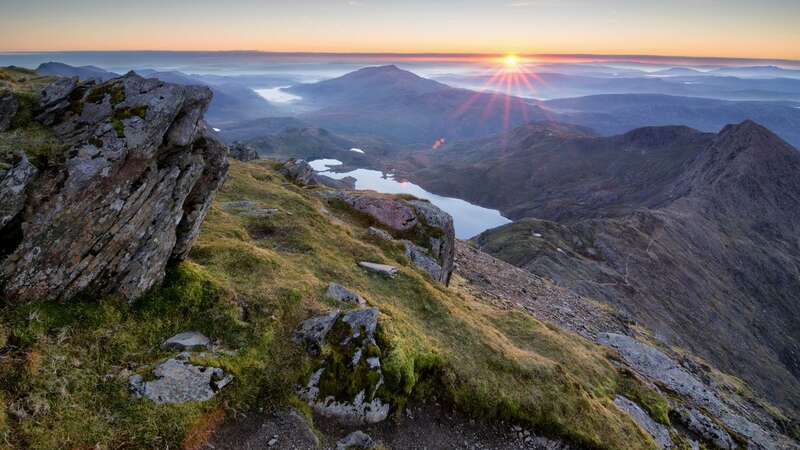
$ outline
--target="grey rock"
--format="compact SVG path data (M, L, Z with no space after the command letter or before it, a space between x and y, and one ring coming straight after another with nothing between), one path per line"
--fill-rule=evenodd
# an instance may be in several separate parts
M368 229L368 234L371 236L381 240L390 241L394 238L386 231L371 225Z
M169 359L158 366L153 372L157 379L150 381L146 381L139 375L134 375L129 378L129 385L135 396L147 398L159 404L165 403L176 404L191 401L206 401L212 399L215 393L229 383L232 379L232 375L226 375L222 369L213 367L195 366L188 361L188 355L184 354L176 358Z
M373 441L371 437L365 433L359 430L352 432L337 442L336 446L336 450L364 449L365 450L373 448Z
M284 175L299 184L305 185L312 184L316 184L314 178L315 173L312 167L305 160L299 159L291 159L285 163L278 171Z
M732 450L738 447L736 443L728 433L706 416L695 409L679 408L677 412L681 422L690 430L698 434L706 440L711 442L718 448L724 450Z
M221 202L220 207L226 210L251 209L255 207L257 203L251 200L241 200L237 201Z
M279 211L277 208L255 208L243 211L241 214L242 216L249 217L258 218L269 217L275 214Z
M209 349L210 339L199 332L190 331L188 332L183 332L171 337L162 343L161 348L174 349L183 351L186 350L196 350L200 348Z
M304 344L307 348L313 352L318 351L323 345L326 336L334 324L339 314L339 310L335 310L328 314L308 319L301 323L299 328L293 335L293 342L300 344Z
M15 95L10 92L0 92L0 132L8 130L11 126L18 109L18 103Z
M403 242L405 249L405 255L411 262L431 276L434 280L441 281L442 273L442 268L435 259L428 255L426 251L422 248L409 241L405 240Z
M41 299L68 299L87 288L97 295L115 294L132 301L162 279L167 261L185 257L196 237L214 195L228 173L227 150L208 130L201 118L210 100L210 91L204 87L179 86L130 74L98 86L69 79L60 79L44 90L41 118L67 148L65 163L27 195L26 207L34 198L36 202L23 210L23 240L0 264L6 298L22 300Z
M22 211L25 205L27 188L39 172L29 161L25 154L21 153L17 162L6 172L0 176L0 231L4 227Z
M255 148L247 144L237 142L233 144L230 148L230 157L237 160L245 162L255 160L259 158L259 156Z
M439 263L441 267L441 272L437 280L443 284L448 286L450 277L454 268L455 246L455 234L452 216L442 210L429 202L418 200L408 202L413 205L422 223L427 227L435 229L437 233L429 237L429 245L432 255Z
M392 266L376 263L362 261L358 263L359 266L369 271L390 277L393 277L397 274L398 270L397 268Z
M616 349L631 368L653 381L660 383L683 397L694 407L702 408L723 423L732 431L747 439L753 448L763 448L768 449L781 447L777 443L784 441L784 438L770 434L761 427L750 420L733 412L729 406L721 400L715 392L664 353L628 336L611 333L599 333L598 342ZM692 423L702 424L707 422L698 419Z
M342 342L339 342L340 345L347 345L351 339L356 339L363 336L369 342L374 344L374 334L377 327L379 312L378 308L373 307L364 309L348 311L342 315L341 320L349 325L351 329L351 334L345 337Z
M655 421L636 403L622 396L616 396L614 400L615 405L628 414L635 422L652 436L659 449L668 449L673 447L673 443L671 438L669 429L665 426Z
M346 177L340 180L335 179L328 176L314 173L312 181L307 184L313 184L325 186L333 189L344 190L351 190L355 188L355 179L352 177Z
M326 292L327 297L334 300L349 303L353 303L361 305L366 305L366 300L362 296L336 283L330 282Z

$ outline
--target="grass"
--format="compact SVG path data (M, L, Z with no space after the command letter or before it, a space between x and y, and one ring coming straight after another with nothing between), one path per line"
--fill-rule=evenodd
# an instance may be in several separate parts
M228 417L255 407L297 404L292 387L313 369L313 362L288 338L301 320L334 307L323 295L328 282L336 281L363 294L367 301L381 310L378 336L386 385L381 394L400 404L433 395L476 417L521 423L547 435L565 438L587 448L653 448L653 441L612 403L617 391L634 392L648 404L652 392L611 365L607 351L581 338L519 312L499 310L476 299L468 292L441 287L407 264L400 245L368 238L360 218L335 208L313 195L314 190L288 183L268 161L246 164L231 160L231 174L215 201L187 261L170 268L165 283L132 305L113 299L83 298L66 304L38 303L23 305L6 304L0 312L0 327L8 342L0 352L0 399L13 411L0 426L0 447L21 448L173 448L202 441L220 421L221 409ZM178 331L199 330L231 351L207 359L235 375L236 379L211 402L163 406L132 398L127 391L127 374L144 373L172 353L161 350L158 344ZM219 207L221 201L256 200L261 206L279 208L279 212L267 218L247 218ZM399 266L398 276L392 280L364 272L355 264L362 259ZM336 212L339 223L320 211L323 207Z

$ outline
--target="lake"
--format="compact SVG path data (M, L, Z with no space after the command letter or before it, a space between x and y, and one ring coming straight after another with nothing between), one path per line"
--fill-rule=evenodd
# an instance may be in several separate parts
M494 228L511 222L501 215L499 211L481 207L460 199L440 196L429 192L417 185L406 181L401 182L394 179L393 175L374 170L358 169L347 172L333 172L328 169L333 166L342 165L341 161L333 159L319 159L309 163L317 172L335 179L341 179L347 177L352 177L356 179L355 187L359 190L371 190L383 193L396 194L409 194L419 198L428 200L449 214L453 217L456 237L460 239L468 239L488 229Z

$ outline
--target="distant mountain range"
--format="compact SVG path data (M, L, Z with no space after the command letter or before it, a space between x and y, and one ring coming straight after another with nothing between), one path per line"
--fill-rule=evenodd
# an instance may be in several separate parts
M401 164L423 166L409 176L428 190L498 208L515 218L529 217L484 233L474 240L482 250L585 295L615 304L656 332L657 338L695 352L721 368L743 377L761 393L796 414L800 411L800 269L800 153L770 131L750 120L712 134L678 126L637 129L620 136L598 137L586 129L555 123L532 124L492 138L444 147L438 151L410 157Z
M448 142L473 139L503 132L533 121L556 121L589 127L603 135L618 134L638 127L658 125L684 125L714 133L726 124L751 119L764 124L793 144L800 145L800 109L787 102L749 102L648 94L600 95L554 100L544 102L497 93L474 91L452 87L423 78L393 66L381 66L363 69L332 80L292 87L289 91L301 96L307 105L316 106L316 110L298 116L304 121L336 132L374 135L402 145L428 146L442 137ZM663 83L657 78L639 80L646 83ZM795 85L800 96L800 81L787 80Z

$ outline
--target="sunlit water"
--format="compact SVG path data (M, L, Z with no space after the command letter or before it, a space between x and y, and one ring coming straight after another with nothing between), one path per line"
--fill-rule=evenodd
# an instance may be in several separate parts
M372 190L383 193L398 194L410 194L418 198L426 199L448 213L453 217L456 237L460 239L468 239L488 229L500 226L510 222L496 210L481 207L460 199L440 196L429 192L412 183L396 181L391 174L384 174L379 171L364 169L358 169L348 172L337 173L329 171L329 167L343 164L339 161L334 159L320 159L310 162L311 166L320 173L335 179L341 179L347 177L352 177L356 179L355 187L359 190Z
M274 103L281 103L286 104L295 102L302 99L301 97L290 93L284 90L287 86L264 89L253 89L256 93L268 101Z

